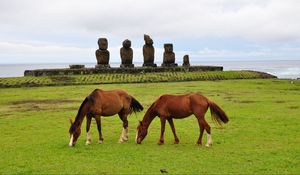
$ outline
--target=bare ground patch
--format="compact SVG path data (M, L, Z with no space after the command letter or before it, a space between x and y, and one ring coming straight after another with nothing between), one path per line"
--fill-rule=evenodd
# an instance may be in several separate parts
M260 101L246 100L233 100L233 102L238 103L243 103L247 104L252 103L256 103Z
M279 100L275 101L275 103L282 104L282 103L286 103L287 102L282 100Z
M37 100L29 99L27 100L15 101L11 102L8 108L8 111L6 112L23 112L34 111L53 110L58 110L56 109L65 110L74 110L78 108L76 107L65 106L68 104L75 103L80 103L81 101L82 100L78 100L58 99L53 99Z
M60 99L52 99L36 100L31 99L27 100L15 101L11 102L12 105L27 104L46 104L61 103L73 103L80 102L80 100L76 100Z
M288 108L293 109L299 109L299 106L291 106Z

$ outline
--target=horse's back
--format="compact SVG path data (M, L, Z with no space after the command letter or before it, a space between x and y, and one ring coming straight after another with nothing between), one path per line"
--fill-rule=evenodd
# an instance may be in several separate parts
M204 96L198 93L194 93L190 95L191 105L191 109L196 113L206 113L207 110L209 106L208 101L208 99Z
M129 100L125 98L129 95L123 90L118 89L116 90L108 90L108 91L100 89L96 89L91 93L90 97L93 99L94 109L100 113L104 116L108 116L113 115L119 112L123 109L123 108L128 106L126 101L128 101Z
M119 96L129 96L127 92L121 89L109 90L96 89L92 92L91 96L93 93L95 96L99 96L99 97L103 96L107 97L112 96L114 97Z
M157 112L161 115L171 116L174 118L181 118L189 116L192 112L190 106L190 101L189 94L180 95L176 95L164 94L159 97L156 102L156 106Z

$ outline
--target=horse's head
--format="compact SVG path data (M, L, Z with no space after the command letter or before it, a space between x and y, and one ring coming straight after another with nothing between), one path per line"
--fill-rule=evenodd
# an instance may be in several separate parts
M77 140L81 133L81 131L80 127L76 126L76 124L74 124L74 123L70 118L70 121L71 125L69 130L70 138L69 146L75 146Z
M141 144L141 143L146 136L147 134L147 129L140 120L139 123L139 124L137 128L136 138L136 142L137 144Z

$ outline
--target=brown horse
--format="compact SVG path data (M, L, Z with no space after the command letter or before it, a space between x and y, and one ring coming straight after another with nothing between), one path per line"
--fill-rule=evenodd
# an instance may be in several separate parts
M128 123L127 116L133 112L138 112L143 110L143 106L133 97L126 92L122 90L116 90L106 91L99 89L95 89L90 95L85 98L80 107L74 122L71 120L71 126L69 130L70 135L70 139L69 146L74 146L81 132L81 127L84 117L87 116L86 123L86 128L87 136L86 143L87 145L91 143L90 126L92 118L95 118L99 134L99 143L103 143L103 139L101 131L101 116L110 116L118 114L120 119L123 121L123 128L121 136L119 140L120 144L121 143L128 140Z
M202 139L204 128L207 133L207 140L206 147L212 145L211 129L204 117L209 107L211 112L212 118L219 124L223 123L227 123L229 120L227 116L223 110L216 104L204 96L197 93L189 93L191 94L179 95L161 95L150 107L145 114L143 119L137 128L136 143L140 144L146 136L148 128L152 121L156 116L159 116L161 121L161 134L159 139L158 144L164 144L164 135L166 119L168 121L171 127L175 140L175 144L179 144L179 140L176 134L173 119L180 119L185 118L193 114L196 116L200 129L200 135L198 139L197 144L202 145Z

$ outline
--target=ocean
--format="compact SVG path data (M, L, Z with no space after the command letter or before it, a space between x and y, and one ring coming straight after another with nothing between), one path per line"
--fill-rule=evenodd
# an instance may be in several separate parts
M191 62L192 65L206 65L223 66L225 70L249 70L266 72L276 76L281 79L295 79L300 78L300 60L277 60L275 61L215 61L207 62L209 61L201 62ZM70 64L66 63L51 63L47 64L43 63L44 64L0 64L0 77L20 77L24 76L24 70L42 69L63 68L68 68ZM83 64L87 67L94 67L96 63L72 63L75 64ZM120 63L110 63L111 67L119 67ZM134 63L136 67L142 65L142 63ZM162 63L157 63L158 66ZM182 63L178 63L179 65Z

